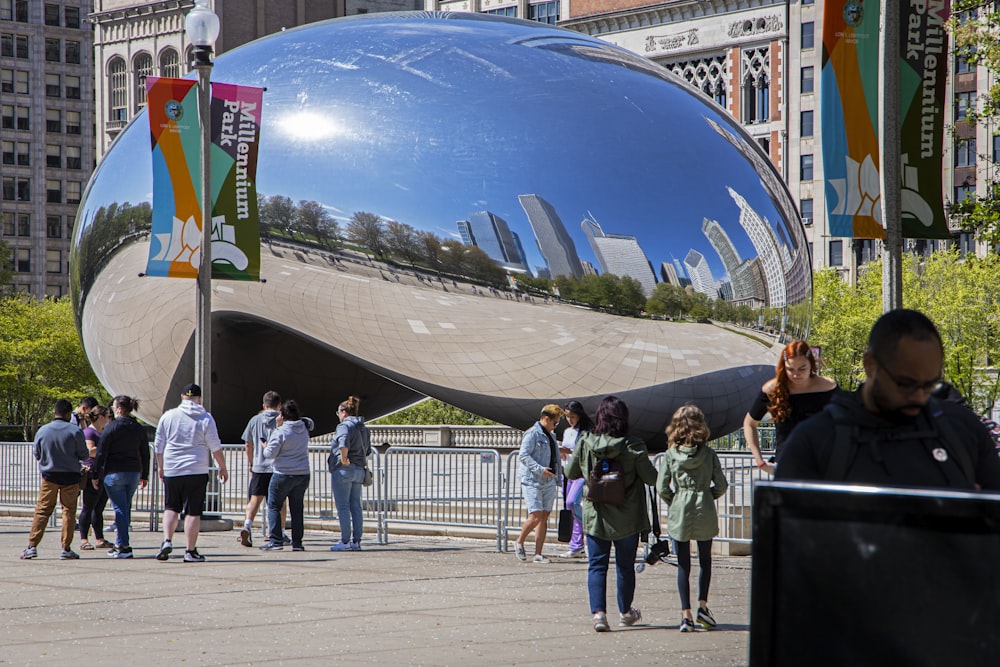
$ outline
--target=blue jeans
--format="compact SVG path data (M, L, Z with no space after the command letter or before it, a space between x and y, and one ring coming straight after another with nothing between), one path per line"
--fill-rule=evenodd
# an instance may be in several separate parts
M606 611L607 574L612 544L614 545L617 574L617 599L619 611L624 613L630 610L634 598L635 584L635 559L639 542L639 533L613 541L600 539L588 534L586 537L589 560L588 585L591 613Z
M129 530L131 518L132 500L135 493L138 488L141 475L139 472L118 472L116 473L108 473L104 478L103 482L115 514L116 536L116 545L121 548L130 546L129 537Z
M360 543L363 531L362 494L364 475L364 468L353 464L349 466L336 469L332 474L331 484L341 530L341 541L345 543L352 542Z
M310 481L310 475L287 475L275 472L272 476L269 484L267 498L267 508L268 524L270 529L269 540L272 544L282 544L282 535L283 529L280 518L280 511L287 497L291 522L291 538L293 547L302 547L304 532L304 497Z

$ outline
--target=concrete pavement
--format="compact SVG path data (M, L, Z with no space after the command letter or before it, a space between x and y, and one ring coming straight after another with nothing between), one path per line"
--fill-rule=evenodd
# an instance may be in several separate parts
M674 567L660 564L638 575L636 603L644 617L635 627L618 629L616 613L609 613L614 632L599 634L592 629L586 593L587 562L553 559L551 565L521 563L512 555L495 552L492 540L391 535L388 546L366 541L361 552L330 553L331 532L306 531L305 552L264 552L239 546L235 531L201 534L198 547L208 561L198 564L181 562L182 547L165 563L153 559L162 536L139 529L132 533L134 560L113 560L100 551L81 552L80 561L60 561L58 530L48 529L34 561L17 559L27 542L29 519L0 516L0 665L111 664L118 663L208 665L575 665L746 665L748 648L750 564L749 557L715 557L710 605L720 625L716 630L682 635L676 630L680 617ZM613 564L608 591L609 608L615 610ZM552 544L547 551L552 557L564 546ZM697 591L697 564L690 585ZM173 543L184 544L180 532Z

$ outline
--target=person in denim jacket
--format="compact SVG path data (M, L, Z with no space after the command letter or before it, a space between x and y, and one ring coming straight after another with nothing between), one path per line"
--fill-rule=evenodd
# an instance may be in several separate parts
M524 433L519 453L519 472L518 477L528 514L515 545L515 554L519 560L527 561L524 543L531 532L535 531L535 552L532 562L539 563L551 562L542 554L547 530L547 523L557 494L560 460L557 444L552 433L561 420L564 412L557 404L548 404L542 408L539 420Z

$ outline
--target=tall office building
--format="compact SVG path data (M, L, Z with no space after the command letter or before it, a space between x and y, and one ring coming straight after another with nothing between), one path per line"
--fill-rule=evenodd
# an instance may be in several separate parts
M523 273L527 271L526 259L521 253L517 242L506 221L490 211L481 211L470 214L465 224L466 232L462 232L463 241L467 233L472 241L466 245L474 245L480 248L492 259L504 268L511 271ZM459 222L460 232L464 225Z
M681 282L676 270L672 264L667 262L662 262L661 265L660 272L661 282L679 287L681 286Z
M712 275L710 267L702 254L694 249L690 249L684 260L692 286L695 291L706 295L713 299L718 297L718 291L716 286L716 282Z
M767 287L767 305L773 307L781 307L786 305L786 294L785 271L783 263L783 257L773 230L770 226L749 204L744 198L727 185L727 190L740 209L739 222L751 240L763 268Z
M560 218L551 204L536 194L518 195L519 201L527 216L534 233L539 250L546 263L549 276L553 278L564 275L582 278L583 270L573 241Z
M598 223L593 218L586 218L581 223L581 227L603 272L620 276L629 276L639 281L646 296L650 296L655 288L656 280L651 264L634 236L606 234Z
M715 220L704 218L702 228L704 234L720 258L728 276L730 287L723 297L729 300L745 302L751 299L762 302L764 298L764 290L759 288L755 280L755 273L752 267L752 260L742 260L738 252L724 228Z
M2 149L2 199L0 203L0 233L12 252L14 289L37 296L60 296L68 292L68 270L69 238L77 208L94 164L92 57L93 52L90 26L84 21L91 2L84 0L53 2L28 2L24 0L0 0L0 145Z

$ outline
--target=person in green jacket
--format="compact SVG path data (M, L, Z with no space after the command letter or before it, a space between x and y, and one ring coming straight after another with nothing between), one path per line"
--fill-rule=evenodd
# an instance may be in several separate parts
M634 565L640 533L650 531L650 524L647 511L645 486L654 484L657 476L643 440L628 435L629 410L624 402L616 396L606 396L597 408L594 431L580 434L575 449L565 468L565 474L571 479L588 478L591 468L606 459L617 459L622 465L625 487L625 502L620 505L591 502L585 495L582 505L583 523L589 561L588 586L590 605L595 631L604 632L610 629L606 613L607 574L612 544L616 555L617 581L617 598L620 626L631 626L641 619L641 611L632 605L635 589L635 572Z
M666 429L668 449L662 459L656 484L658 494L668 505L668 533L672 538L678 564L677 585L681 600L682 616L679 632L691 632L695 630L691 607L689 580L691 561L690 540L697 541L700 570L699 577L699 609L697 613L697 624L706 629L716 627L716 621L707 605L712 563L711 558L712 540L719 532L715 500L725 494L728 485L716 452L706 444L710 434L703 412L695 405L687 404L678 409Z

